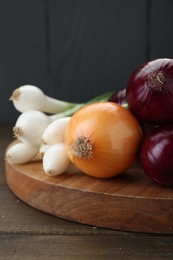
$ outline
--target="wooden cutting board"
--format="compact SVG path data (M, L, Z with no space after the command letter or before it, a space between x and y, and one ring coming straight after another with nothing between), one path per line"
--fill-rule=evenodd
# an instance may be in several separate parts
M119 230L155 233L166 233L173 234L173 189L152 183L144 174L139 165L136 165L127 172L117 177L109 179L99 179L88 176L80 172L73 173L68 172L56 177L49 177L43 171L41 162L34 162L22 165L12 165L7 161L5 162L6 170L6 175L8 186L16 196L31 206L42 211L64 219L95 226L109 228Z

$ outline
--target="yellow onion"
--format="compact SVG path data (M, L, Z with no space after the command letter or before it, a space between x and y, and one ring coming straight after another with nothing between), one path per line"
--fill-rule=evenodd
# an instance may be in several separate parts
M91 176L102 178L109 178L121 174L133 165L137 156L142 137L142 130L136 118L127 110L118 104L111 102L97 102L82 108L73 115L67 126L65 134L65 142L69 158L73 164L83 172Z

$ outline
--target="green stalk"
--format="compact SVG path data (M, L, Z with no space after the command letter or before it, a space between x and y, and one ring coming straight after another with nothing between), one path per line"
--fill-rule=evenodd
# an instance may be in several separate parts
M98 96L85 103L85 105L91 104L95 102L103 102L108 101L109 98L113 95L114 91L110 92L108 92L104 94Z
M60 118L64 117L71 116L81 108L87 105L97 102L103 102L108 101L108 100L114 92L107 92L107 93L100 95L96 97L85 103L81 104L74 105L73 107L62 112L55 115L50 116L53 118L55 117L56 118Z
M81 108L85 106L85 104L77 104L79 105L75 105L75 106L60 113L50 116L52 120L53 119L57 119L59 118L71 116Z

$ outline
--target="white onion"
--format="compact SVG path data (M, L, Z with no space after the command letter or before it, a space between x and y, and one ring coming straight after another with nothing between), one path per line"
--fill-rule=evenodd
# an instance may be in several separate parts
M41 143L41 137L45 129L48 125L50 122L50 117L39 111L31 110L33 111L28 111L24 112L19 116L13 129L14 134L16 138L23 142L35 144L37 143L37 144Z
M60 143L52 145L50 147L45 153L43 157L43 168L46 174L50 176L56 176L61 174L67 171L68 167L70 163L64 143Z
M39 146L37 145L32 145L24 143L16 143L7 150L6 155L6 159L12 164L22 164L26 163L30 161L36 156L37 156L39 150Z
M53 114L61 112L72 107L76 105L76 104L64 101L49 97L50 96L45 95L41 89L35 86L31 85L24 85L14 90L11 97L10 98L13 102L14 106L18 111L23 113L24 112L30 110L36 110L49 113L53 113Z
M44 144L48 144L50 145L52 144L64 142L64 139L66 127L71 118L72 117L62 117L64 118L57 119L48 125L44 132L42 136L42 141Z

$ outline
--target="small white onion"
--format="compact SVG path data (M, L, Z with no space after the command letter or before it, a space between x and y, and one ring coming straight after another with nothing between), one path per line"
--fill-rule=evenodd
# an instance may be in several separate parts
M48 125L44 132L42 136L42 141L45 145L46 144L52 145L52 144L64 142L64 139L66 127L71 118L72 117L65 117L57 119Z
M49 113L55 114L63 111L76 105L73 103L68 102L49 97L50 96L45 95L41 89L35 86L31 85L24 85L14 90L10 99L13 103L15 108L20 112L24 112L30 110L36 110Z
M17 139L23 142L30 143L34 144L33 143L37 144L41 143L41 137L45 129L48 125L50 122L50 117L39 111L31 110L33 111L27 111L23 113L19 116L13 129L14 134Z
M20 112L24 112L30 110L37 110L41 111L44 105L45 101L45 96L43 92L38 88L34 86L30 85L24 85L26 86L22 86L14 90L11 97L10 96L10 100L12 100L15 108Z
M32 145L24 143L16 143L7 150L6 155L6 159L12 164L23 164L29 162L37 155L39 150L39 146L37 145Z
M46 174L50 176L56 176L61 174L67 171L68 167L70 163L64 143L60 143L52 145L50 147L45 153L43 157L43 168Z

